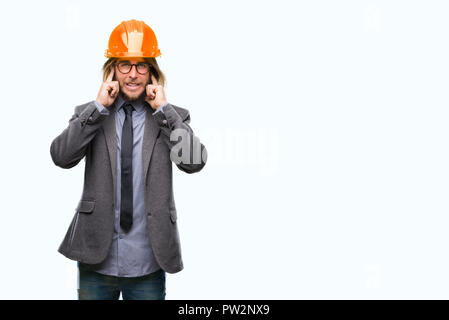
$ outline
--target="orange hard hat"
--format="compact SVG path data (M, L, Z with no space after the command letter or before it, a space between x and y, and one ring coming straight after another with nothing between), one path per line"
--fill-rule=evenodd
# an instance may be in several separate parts
M154 31L146 24L142 21L138 21L134 20L124 21L115 28L112 32L109 39L108 48L105 53L106 58L114 57L119 58L127 58L156 57L160 56L161 52L158 48L157 40Z

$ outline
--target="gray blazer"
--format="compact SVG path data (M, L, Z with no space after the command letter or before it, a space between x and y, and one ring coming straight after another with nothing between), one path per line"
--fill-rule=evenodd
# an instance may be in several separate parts
M77 165L85 156L85 168L83 192L68 230L58 250L62 254L70 259L89 264L98 264L105 259L109 251L113 236L117 162L117 153L115 121L115 105L109 107L110 115L103 115L99 113L94 101L77 106L67 128L53 140L50 149L51 157L57 166L68 169ZM189 125L190 115L188 110L169 104L164 107L164 112L158 112L154 116L150 105L146 115L142 156L145 186L145 200L150 241L156 259L163 270L169 273L175 273L183 270L180 242L177 224L177 212L174 199L172 183L172 162L170 158L170 151L177 141L170 141L170 133L176 129L188 130L190 139L197 139ZM187 161L177 164L178 168L187 173L199 172L204 166L207 158L206 148L201 144L203 156L199 164ZM192 156L194 144L190 142Z

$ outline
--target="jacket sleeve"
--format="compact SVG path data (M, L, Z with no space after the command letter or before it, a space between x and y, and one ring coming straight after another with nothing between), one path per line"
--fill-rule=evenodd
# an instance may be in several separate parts
M205 166L207 159L207 151L205 147L194 134L193 131L189 125L190 121L190 114L188 110L178 107L168 103L164 107L162 112L156 112L152 114L161 128L161 137L169 147L171 160L176 164L179 169L187 173L193 173L198 172Z
M68 127L58 136L51 142L50 152L53 162L59 167L68 169L73 167L79 163L86 153L86 150L89 144L95 136L101 126L102 121L109 115L100 113L94 101L76 107L73 115L69 121Z

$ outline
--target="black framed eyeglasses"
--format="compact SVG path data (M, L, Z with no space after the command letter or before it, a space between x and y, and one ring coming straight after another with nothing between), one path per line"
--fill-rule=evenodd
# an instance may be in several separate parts
M147 74L150 68L149 64L143 63L132 64L129 62L123 61L125 62L119 62L117 65L118 69L121 73L126 74L130 72L133 66L136 66L136 69L139 74Z

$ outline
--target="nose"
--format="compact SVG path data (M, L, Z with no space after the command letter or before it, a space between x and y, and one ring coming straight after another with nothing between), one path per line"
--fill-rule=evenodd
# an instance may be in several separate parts
M135 78L137 77L137 67L136 65L132 65L129 74L130 77Z

